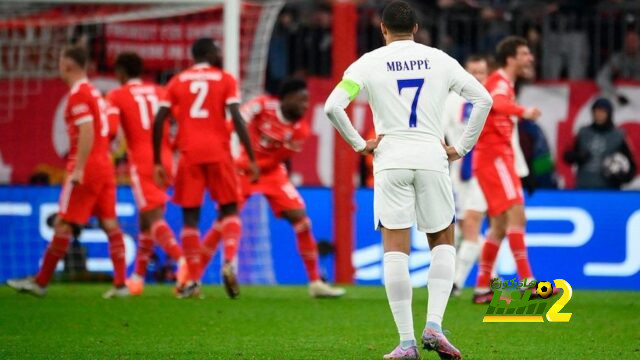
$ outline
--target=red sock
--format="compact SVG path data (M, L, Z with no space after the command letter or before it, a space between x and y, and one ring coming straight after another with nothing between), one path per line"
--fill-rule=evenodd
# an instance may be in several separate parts
M177 260L184 255L182 249L176 240L173 232L165 220L158 220L152 224L151 229L151 235L156 243L174 260Z
M221 236L224 248L224 261L229 262L233 261L237 255L240 239L242 231L242 224L240 218L236 215L228 216L221 220Z
M318 256L316 243L311 230L311 223L310 218L306 217L293 225L297 240L297 248L302 259L310 282L315 281L320 279L318 261Z
M524 229L520 228L512 227L507 230L507 236L509 241L509 245L513 254L516 263L518 275L519 279L526 279L531 280L533 277L529 261L528 260L527 249L524 240Z
M479 264L477 280L476 287L481 288L490 288L491 275L492 269L496 259L500 244L499 240L495 239L491 233L489 233L483 246Z
M54 234L51 242L47 248L44 256L42 265L39 272L36 277L35 282L42 287L47 286L56 267L58 262L66 253L71 237L71 232L68 233Z
M135 265L134 273L144 278L146 274L148 264L151 256L153 252L153 240L148 232L140 232L138 240L138 247Z
M107 233L109 245L109 251L114 270L114 275L113 284L118 287L123 285L124 287L126 276L125 248L122 231L118 228L117 228Z
M208 265L216 251L220 241L221 237L221 221L216 221L211 228L204 237L201 255L201 260L203 269L206 269Z
M200 281L202 272L200 254L201 253L200 246L200 235L198 229L187 227L183 227L181 235L181 240L185 258L189 272L189 281Z

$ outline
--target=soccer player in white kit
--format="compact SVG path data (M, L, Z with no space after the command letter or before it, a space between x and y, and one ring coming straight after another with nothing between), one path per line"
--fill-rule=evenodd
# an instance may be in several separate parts
M471 170L471 165L473 150L461 160L451 164L450 170L456 205L456 216L462 236L462 241L457 249L456 268L452 294L458 296L465 283L471 269L478 258L481 247L479 236L483 218L487 208L486 200L478 183ZM473 104L454 92L450 92L445 102L444 111L442 118L445 137L450 144L459 140L463 133L468 122ZM475 55L469 57L465 63L465 69L481 83L485 81L489 73L487 60L483 57Z
M487 202L476 178L473 174L471 165L473 154L473 149L462 160L451 164L450 170L456 205L456 216L462 236L462 240L457 250L456 269L452 295L459 296L472 267L478 259L482 245L480 235L481 225L487 209ZM471 108L473 104L454 92L450 92L446 100L442 118L445 136L448 142L454 142L460 139L468 122ZM486 58L472 54L465 62L465 69L476 78L479 82L484 83L489 74L488 64ZM525 177L530 173L520 146L517 126L517 122L513 129L512 140L516 173L520 178ZM495 274L496 263L492 272Z
M439 356L456 359L461 357L460 351L450 344L442 332L441 323L453 283L456 251L453 242L455 215L451 181L449 175L449 161L460 159L474 146L481 131L492 104L491 97L482 85L453 59L440 50L415 43L412 38L418 28L414 11L405 1L394 1L384 8L381 29L387 45L364 55L347 69L343 78L326 101L325 112L340 134L357 152L374 155L374 224L383 234L385 287L390 306L400 337L400 344L390 353L385 355L383 359L418 359L420 355L416 346L411 307L412 291L408 264L410 248L410 228L417 223L418 230L426 232L431 250L431 263L428 276L429 295L426 327L422 335L423 344L426 349L438 351ZM445 146L441 117L445 100L450 90L457 92L474 104L469 123L460 140L453 146ZM367 90L368 100L373 113L377 139L365 141L354 128L344 110L363 88Z

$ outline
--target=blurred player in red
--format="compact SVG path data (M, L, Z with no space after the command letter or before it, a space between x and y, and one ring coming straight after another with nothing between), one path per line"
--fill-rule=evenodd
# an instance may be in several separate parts
M181 238L189 275L187 284L178 287L178 297L198 297L200 292L200 280L202 272L200 237L198 226L202 201L206 189L218 206L219 217L214 225L219 227L225 250L223 278L227 294L234 299L239 293L233 262L237 253L242 227L238 211L240 192L237 175L230 150L230 135L226 125L226 108L231 113L235 129L250 159L249 171L254 182L257 178L259 171L256 164L248 133L239 110L239 96L235 78L220 68L221 61L220 50L210 38L196 40L192 47L192 54L196 64L173 77L167 86L165 95L155 119L153 134L154 175L159 183L166 184L169 178L161 160L161 147L166 120L171 110L178 123L177 145L180 151L180 159L176 176L174 201L183 208L183 226Z
M132 295L140 295L143 289L147 266L153 251L154 243L160 245L169 256L180 264L184 261L180 245L176 242L175 235L164 219L165 206L168 199L165 188L158 186L153 179L153 168L152 126L153 117L157 111L160 99L164 96L164 91L160 86L143 82L140 78L143 68L143 61L136 53L125 52L118 55L115 62L115 73L122 86L108 93L107 99L124 131L130 164L130 178L135 201L139 211L139 220L140 232L138 242L138 249L134 272L127 281L127 285ZM169 144L168 123L165 123L165 134L161 144L161 163L167 173L171 175L172 163L172 152Z
M103 229L108 236L109 250L114 269L113 287L102 296L106 298L129 296L129 292L125 284L126 268L123 235L116 218L115 207L115 171L109 149L109 129L106 111L106 103L98 91L88 81L85 68L88 62L87 52L83 47L71 46L62 51L59 63L60 77L71 87L65 111L65 120L70 141L70 149L67 162L67 175L60 197L60 209L54 225L54 236L45 253L39 273L33 278L7 281L10 286L17 290L41 296L45 295L47 286L59 260L65 255L72 235L72 225L85 225L92 214L97 216Z
M248 123L249 132L261 175L257 182L252 184L249 169L250 160L246 152L242 152L236 163L242 176L241 181L245 198L258 192L266 197L275 215L286 219L293 227L296 236L298 250L302 258L309 282L309 294L313 297L338 297L344 295L344 289L333 288L322 281L319 272L317 247L311 228L311 221L306 213L304 201L290 180L284 163L294 154L301 151L303 144L310 132L308 122L303 118L308 106L308 94L306 82L300 79L288 79L282 83L277 97L266 95L255 98L242 106L241 110L244 118ZM204 238L202 263L206 266L215 252L221 236L221 223L217 222Z
M497 47L497 58L500 68L489 76L485 84L493 99L493 106L476 146L473 161L473 171L477 179L487 201L490 226L481 254L475 292L473 299L473 303L489 303L494 293L490 289L491 273L499 248L500 242L506 234L516 263L519 279L534 280L527 254L527 250L524 239L526 221L521 181L516 172L512 142L513 129L518 118L536 120L541 114L540 109L533 107L528 108L518 105L515 101L514 83L519 77L524 78L531 77L534 73L533 68L534 58L525 39L519 37L511 36L501 41Z

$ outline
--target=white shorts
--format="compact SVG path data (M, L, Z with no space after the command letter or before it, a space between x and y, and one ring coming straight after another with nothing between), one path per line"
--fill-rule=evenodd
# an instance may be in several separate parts
M487 204L485 198L477 180L474 176L470 180L462 182L462 180L455 189L456 193L456 198L457 218L462 219L464 218L464 214L467 210L471 210L483 213L487 212Z
M436 171L404 169L386 169L376 173L374 179L374 226L377 231L382 226L389 229L403 229L412 227L417 223L417 227L420 232L433 233L442 231L455 221L455 211L451 180L448 174Z

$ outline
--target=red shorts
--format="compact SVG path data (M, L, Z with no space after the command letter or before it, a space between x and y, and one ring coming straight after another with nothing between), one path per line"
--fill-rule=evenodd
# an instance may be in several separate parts
M248 176L242 176L242 182L243 192L245 200L251 195L258 193L263 194L267 199L273 212L277 217L281 217L283 211L303 209L306 207L303 199L295 187L290 181L285 167L282 165L274 169L265 172L261 172L258 182L251 184Z
M175 180L175 193L173 199L174 202L182 207L188 208L199 207L202 205L205 189L208 190L211 197L218 205L225 205L233 203L238 203L240 199L240 188L235 167L231 158L227 160L210 163L190 164L182 159L179 161L178 168Z
M515 205L524 205L521 181L515 170L514 158L510 156L483 156L480 158L474 158L475 164L474 173L484 194L487 201L489 215L494 216L499 215Z
M116 217L115 207L116 203L116 189L115 178L113 174L105 176L91 176L90 174L84 178L83 184L74 184L66 179L60 196L59 203L60 208L59 215L63 220L74 224L83 225L87 223L92 214L101 219L112 219Z
M164 189L155 183L153 176L153 167L144 167L140 168L134 164L130 164L130 170L131 186L136 204L140 212L143 212L159 208L164 207L169 198ZM171 174L171 171L165 167L167 174Z

